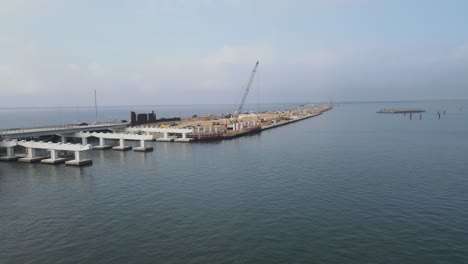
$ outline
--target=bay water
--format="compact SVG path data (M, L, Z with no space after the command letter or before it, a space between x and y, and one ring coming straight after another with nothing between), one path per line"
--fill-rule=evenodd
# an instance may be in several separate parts
M257 135L213 143L173 143L153 142L154 152L144 153L93 150L83 154L95 163L91 166L78 168L72 167L17 163L0 163L0 263L468 263L468 101L431 101L427 102L396 102L342 103L322 115L292 124L265 131ZM94 108L58 109L0 109L1 128L55 124L95 120ZM183 116L225 113L232 106L178 106L154 107L158 116ZM426 113L419 115L377 114L377 109L391 107L418 107L426 109ZM99 119L129 119L129 107L99 109ZM153 107L138 107L136 112L150 112ZM267 107L290 108L288 104Z

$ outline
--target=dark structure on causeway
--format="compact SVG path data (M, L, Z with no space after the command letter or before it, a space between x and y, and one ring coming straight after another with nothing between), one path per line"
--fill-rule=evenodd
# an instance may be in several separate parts
M131 126L140 125L148 123L156 123L157 121L156 119L156 115L153 110L152 112L147 114L145 113L136 114L136 113L132 111L131 114Z
M162 122L169 122L180 121L181 119L180 117L166 118L156 119L156 115L154 111L150 113L144 113L136 114L136 113L132 111L131 114L131 126L143 125L144 124Z

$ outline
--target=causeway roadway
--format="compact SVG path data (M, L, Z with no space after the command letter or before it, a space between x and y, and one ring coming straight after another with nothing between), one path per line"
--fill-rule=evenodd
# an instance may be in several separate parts
M126 128L130 124L127 122L105 122L101 123L85 125L80 125L76 124L70 125L46 126L42 127L26 128L0 129L0 140L9 140L32 137L49 136L47 135L67 134L90 131L111 130L118 130Z

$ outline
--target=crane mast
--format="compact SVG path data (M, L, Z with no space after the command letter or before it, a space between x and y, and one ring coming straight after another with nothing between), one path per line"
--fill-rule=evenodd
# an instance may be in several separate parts
M241 114L246 100L248 94L252 83L254 79L257 69L259 62L260 61L257 61L254 68L252 72L248 83L245 91L241 102L238 109L237 114L237 115Z

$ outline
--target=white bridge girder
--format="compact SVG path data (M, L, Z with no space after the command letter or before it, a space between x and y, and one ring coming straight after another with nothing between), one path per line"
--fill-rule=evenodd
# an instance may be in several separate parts
M125 128L126 133L127 132L143 132L148 134L151 133L162 133L164 137L156 139L158 141L173 141L175 139L174 138L169 137L169 134L179 134L181 135L181 139L176 139L175 138L176 141L181 140L181 142L188 142L193 139L191 139L187 138L187 134L192 134L194 130L190 129L166 128L154 127L150 126L140 126L136 127L129 127Z
M16 146L21 146L27 149L27 156L18 160L25 162L33 162L43 160L42 162L45 163L55 164L61 162L65 162L66 159L58 159L58 151L73 151L75 154L75 160L71 163L80 163L84 160L80 160L80 152L88 150L93 149L93 145L86 145L66 143L66 144L61 143L28 141L6 140L0 142L0 147L7 147L7 155L3 160L13 160L14 154L12 149ZM50 151L51 155L51 159L44 160L45 157L36 157L36 149L44 149ZM89 160L84 161L89 162Z
M186 134L193 133L193 131L192 129L188 129L168 128L164 128L145 126L141 126L137 127L128 127L124 129L124 131L129 132L138 132L138 131L154 133L163 133L182 134Z
M32 141L20 141L19 140L18 145L28 148L43 149L53 150L72 151L83 151L93 149L93 146L89 144L88 145L74 144L68 143L64 144L60 143L45 142L39 141L40 142Z
M105 133L99 132L101 133L93 132L79 132L77 133L67 134L63 136L69 137L82 138L95 137L97 138L112 139L137 140L137 141L142 140L152 140L155 138L151 135L142 135L127 133Z
M106 149L111 147L105 145L105 139L115 139L119 140L119 146L112 149L116 150L127 150L131 148L131 147L123 145L125 140L140 141L140 147L135 149L136 151L143 150L152 150L152 148L145 145L145 141L151 141L155 138L151 135L141 135L130 133L102 133L92 132L94 133L86 132L79 132L75 133L63 135L65 137L71 137L82 138L83 142L87 142L87 138L92 137L99 138L99 145L95 148L102 149Z
M7 139L11 139L33 137L37 137L58 134L66 134L78 132L83 131L93 131L111 129L122 129L126 127L129 123L112 122L108 123L103 123L87 125L84 126L80 125L72 125L54 126L31 128L2 129L0 129L0 138Z

